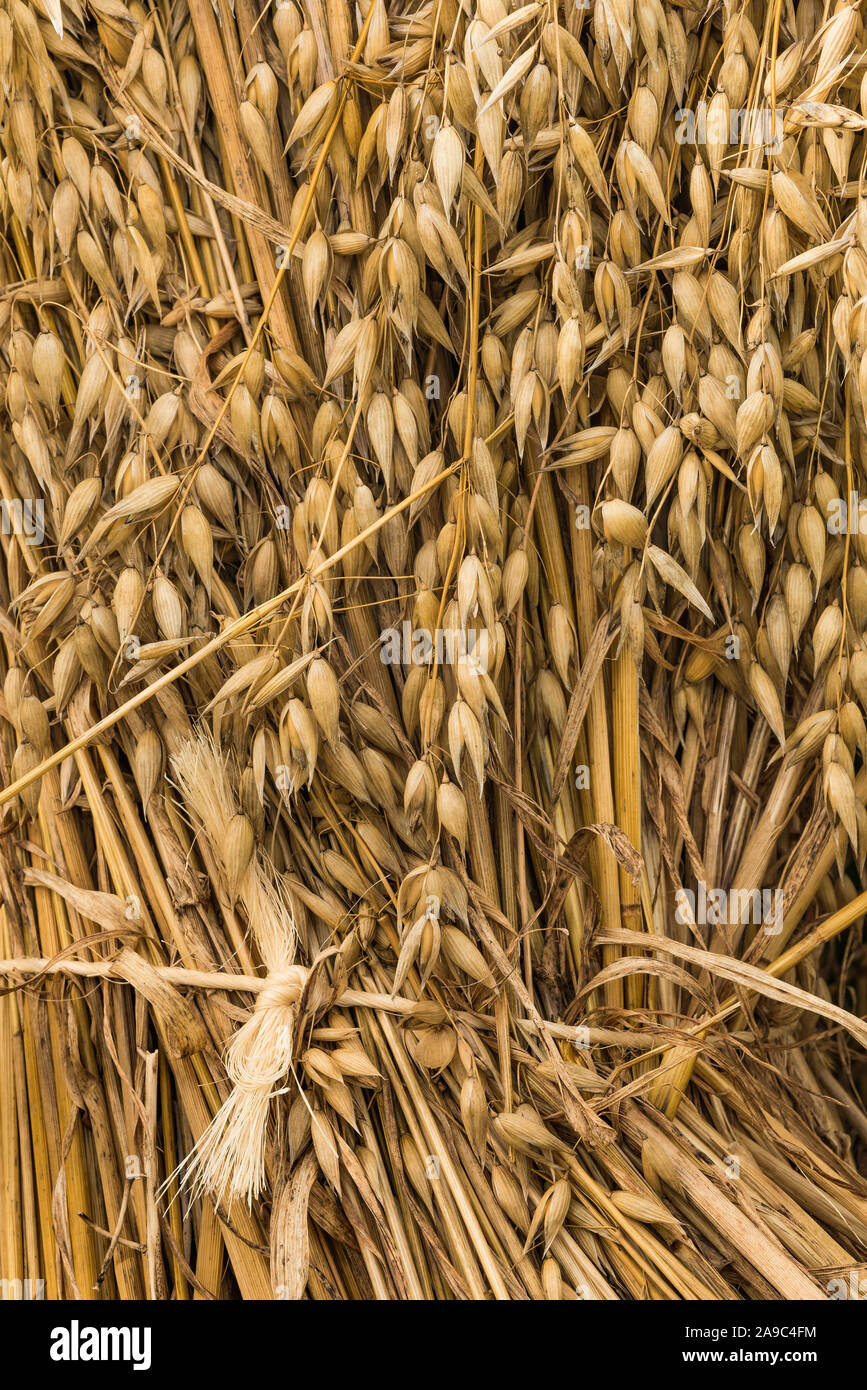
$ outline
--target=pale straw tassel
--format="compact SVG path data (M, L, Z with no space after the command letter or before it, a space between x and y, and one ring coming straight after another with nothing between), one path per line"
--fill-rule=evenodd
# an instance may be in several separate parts
M293 964L297 938L291 908L255 850L237 893L268 974L267 986L259 993L252 1014L235 1035L226 1054L226 1067L234 1089L179 1170L181 1185L197 1197L207 1190L222 1206L239 1197L249 1203L261 1196L265 1187L265 1154L272 1100L290 1069L293 1044L293 1008L302 990L306 972ZM187 742L171 761L185 803L201 825L214 858L225 875L224 851L228 826L237 810L226 764L207 734Z

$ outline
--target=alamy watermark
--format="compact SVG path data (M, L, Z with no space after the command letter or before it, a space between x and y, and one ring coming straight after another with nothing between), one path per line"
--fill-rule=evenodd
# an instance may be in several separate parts
M853 1269L849 1271L848 1279L837 1277L830 1280L825 1287L830 1299L835 1300L849 1300L860 1301L867 1300L867 1278L859 1278L861 1271Z
M484 629L479 633L472 629L436 629L433 634L426 628L414 628L406 619L399 629L394 627L383 630L380 635L380 661L387 665L430 665L435 661L438 666L455 664L465 659L476 669L485 673L489 670L490 648L488 631Z
M781 110L768 108L735 108L729 111L727 123L715 113L709 113L707 103L701 100L695 108L679 108L675 114L676 123L675 138L680 145L708 144L708 126L712 137L734 146L760 146L770 153L780 153L783 145L783 114Z
M4 535L24 535L27 544L37 546L42 544L45 536L44 523L44 499L0 499L0 532Z
M851 491L846 499L840 497L831 499L826 511L827 527L829 533L836 535L848 534L853 535L867 535L867 498L861 498L857 491Z
M683 888L677 890L675 896L675 919L678 924L717 926L722 925L762 925L766 935L779 935L783 927L783 889L726 890L718 888L709 889L704 881L699 881L697 893Z
M2 1278L0 1282L0 1301L18 1301L45 1300L45 1283L44 1279L20 1278Z
M152 1332L150 1327L128 1326L81 1326L77 1319L73 1319L69 1326L59 1326L52 1329L49 1353L52 1362L131 1362L133 1371L148 1370L151 1365L151 1346Z

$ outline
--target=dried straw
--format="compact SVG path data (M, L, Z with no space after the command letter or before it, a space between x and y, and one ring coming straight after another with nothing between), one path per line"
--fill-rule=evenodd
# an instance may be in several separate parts
M826 1298L867 1260L865 951L867 802L867 387L867 86L860 5L697 6L610 0L569 4L216 1L0 0L0 781L0 1279L44 1281L46 1297L576 1300Z

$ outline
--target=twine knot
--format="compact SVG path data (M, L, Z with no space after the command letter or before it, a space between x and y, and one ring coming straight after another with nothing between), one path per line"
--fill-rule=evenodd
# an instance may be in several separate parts
M299 998L304 981L305 972L298 967L293 966L269 973L264 986L259 994L255 1007L257 1013L270 1009L291 1007Z

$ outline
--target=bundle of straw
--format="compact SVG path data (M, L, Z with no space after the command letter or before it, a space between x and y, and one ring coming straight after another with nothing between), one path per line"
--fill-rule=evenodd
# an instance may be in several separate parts
M867 80L861 5L593 0L586 6L506 0L233 0L0 0L0 676L0 1277L55 1297L628 1300L838 1297L867 1261L865 859L867 844L867 491Z
M290 907L281 900L279 888L256 852L249 820L238 811L224 765L211 740L203 738L184 744L172 760L184 800L207 834L231 897L241 901L261 959L269 973L252 1014L231 1041L225 1064L235 1087L189 1159L187 1176L196 1191L208 1191L225 1203L240 1195L249 1201L261 1195L265 1181L265 1146L274 1086L284 1078L292 1062L294 1007L304 982L294 965L295 931Z

